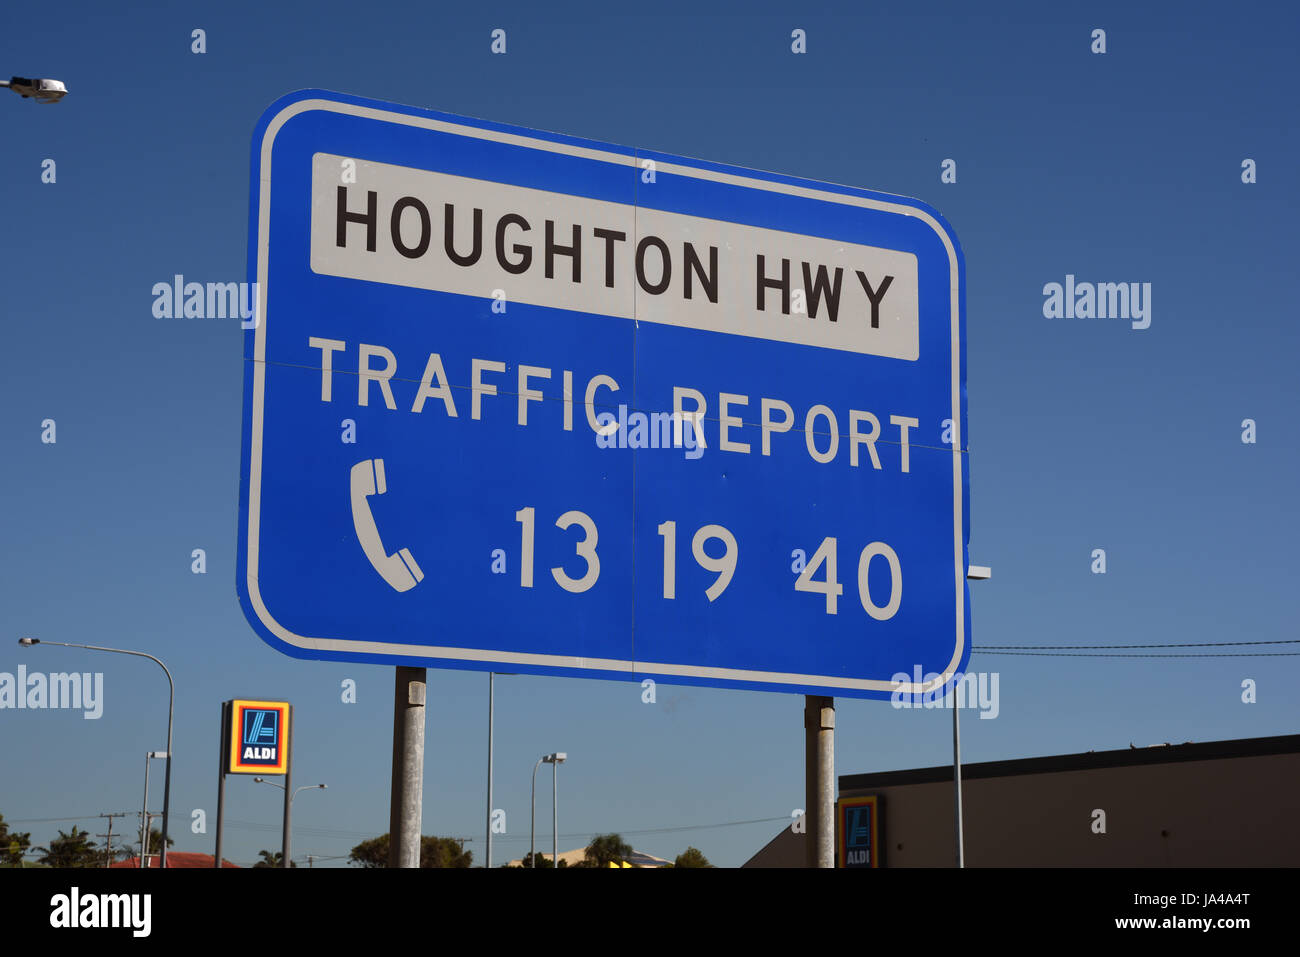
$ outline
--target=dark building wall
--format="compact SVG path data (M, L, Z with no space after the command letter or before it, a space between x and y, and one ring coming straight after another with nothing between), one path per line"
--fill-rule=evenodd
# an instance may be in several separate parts
M1073 755L964 766L963 793L967 866L1140 866L1145 867L1298 866L1300 857L1300 735ZM953 785L951 767L841 777L840 796L881 796L881 856L883 866L954 866ZM785 829L746 866L803 866L803 837ZM1093 833L1093 811L1105 811L1106 833Z

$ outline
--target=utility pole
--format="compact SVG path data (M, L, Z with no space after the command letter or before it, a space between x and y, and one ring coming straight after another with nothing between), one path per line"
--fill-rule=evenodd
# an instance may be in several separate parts
M112 851L113 823L114 818L132 816L127 813L118 813L100 814L99 816L108 819L108 828L106 834L97 834L96 837L106 838L106 845L105 868L110 867L113 859Z

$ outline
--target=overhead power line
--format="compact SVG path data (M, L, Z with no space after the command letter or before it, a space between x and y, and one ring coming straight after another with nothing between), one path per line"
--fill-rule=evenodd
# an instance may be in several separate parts
M98 813L71 817L62 817L19 819L11 819L9 823L19 824L42 823L74 822L101 817L107 817L111 815ZM115 813L111 817L139 817L139 811Z
M614 832L623 835L639 835L680 832L757 824L762 823L789 822L793 819L789 815L765 818L707 824L687 825L640 829L626 829L616 828L596 829L577 832L561 833L560 838L567 840L584 838L597 834ZM494 835L494 841L527 841L531 838L526 834L517 835ZM471 844L475 838L455 838Z

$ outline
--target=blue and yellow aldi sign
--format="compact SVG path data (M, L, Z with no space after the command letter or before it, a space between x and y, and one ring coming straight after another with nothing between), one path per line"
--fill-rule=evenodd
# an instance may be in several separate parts
M880 866L878 852L879 805L877 796L841 798L836 804L837 856L837 866L843 868L872 868Z
M288 766L291 705L287 702L244 700L235 699L229 702L226 732L228 761L226 769L227 773L244 774L284 775Z

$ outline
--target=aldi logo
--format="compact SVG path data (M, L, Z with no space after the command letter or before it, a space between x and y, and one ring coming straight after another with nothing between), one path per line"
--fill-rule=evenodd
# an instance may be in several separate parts
M249 708L243 712L243 753L240 759L245 763L255 762L264 765L274 765L278 759L278 726L279 712L275 710Z
M837 803L836 825L838 842L837 866L844 868L872 868L880 866L878 854L879 816L878 797L841 798Z
M290 704L285 702L235 700L230 702L229 723L227 730L229 745L229 773L285 774L287 769Z

